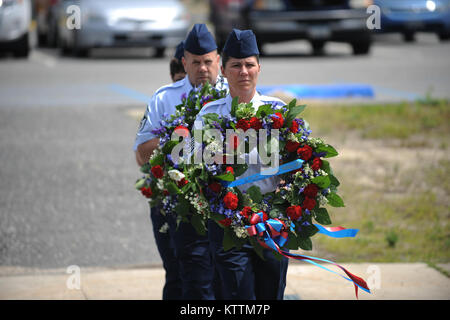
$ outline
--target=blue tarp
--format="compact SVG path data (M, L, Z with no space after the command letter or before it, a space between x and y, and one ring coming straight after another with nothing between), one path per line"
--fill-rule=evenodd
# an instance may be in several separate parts
M282 92L292 96L304 99L307 98L317 98L321 99L326 98L351 98L355 97L374 98L375 94L373 89L370 85L356 84L336 84L314 85L292 84L287 85L257 86L257 90L262 94L266 95L270 95L276 92Z

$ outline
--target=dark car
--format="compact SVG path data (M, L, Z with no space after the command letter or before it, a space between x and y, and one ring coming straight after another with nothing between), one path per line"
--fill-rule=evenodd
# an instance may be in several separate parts
M373 3L381 8L381 27L380 32L398 32L402 33L405 41L414 41L414 36L416 32L432 32L437 34L441 40L450 40L450 0L406 0L402 1L394 0L377 0Z
M210 0L210 20L214 24L216 39L220 48L222 47L228 34L232 28L252 29L256 36L260 49L266 43L303 39L307 40L311 43L314 54L319 54L323 52L323 47L327 41L333 41L349 43L352 47L354 54L369 54L371 43L371 33L366 24L367 17L366 8L372 1L342 0Z

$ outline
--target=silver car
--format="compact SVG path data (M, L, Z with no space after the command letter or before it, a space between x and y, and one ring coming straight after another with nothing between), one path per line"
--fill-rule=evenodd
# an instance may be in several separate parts
M30 49L29 33L31 26L32 13L30 0L0 0L0 51L12 51L15 57L27 57L29 53Z
M58 45L63 54L71 53L80 56L88 56L90 48L113 47L155 47L157 56L162 56L167 47L174 47L185 38L191 23L189 14L185 6L179 0L165 0L161 1L153 0L62 0L56 7Z

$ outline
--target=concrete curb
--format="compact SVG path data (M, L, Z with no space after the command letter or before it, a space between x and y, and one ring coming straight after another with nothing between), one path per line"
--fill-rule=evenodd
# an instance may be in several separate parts
M12 274L8 275L2 272L0 276L0 299L5 300L92 300L160 300L165 273L162 268L146 267L140 268L116 269L98 269L92 268L80 269L79 288L77 288L72 274L68 274L61 270L56 270L30 274ZM450 279L436 270L423 263L350 263L342 265L351 272L364 278L372 290L372 295L359 290L359 300L450 300ZM285 295L287 299L316 300L355 300L353 284L331 273L312 266L301 263L291 263L289 267L287 284Z

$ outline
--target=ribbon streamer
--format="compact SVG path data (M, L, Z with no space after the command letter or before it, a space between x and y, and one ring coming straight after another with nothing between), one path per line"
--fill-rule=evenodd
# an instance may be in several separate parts
M319 233L326 235L330 237L337 238L351 237L355 237L359 230L360 229L347 229L343 227L339 226L337 227L325 227L321 225L317 224L313 224L319 229Z
M249 226L246 226L247 231L250 236L259 236L258 242L264 247L273 250L286 257L298 260L302 260L338 275L354 284L356 297L358 298L358 287L370 294L370 290L363 279L351 273L341 266L332 261L324 259L291 253L280 248L285 244L288 238L288 233L285 229L285 225L281 220L275 219L268 219L267 215L262 212L259 212L251 217ZM319 264L318 262L324 262L332 264L340 268L348 277L342 275ZM354 229L347 229L340 227L335 228L340 229L334 232L346 230L356 230ZM325 227L319 226L325 229Z
M230 188L249 183L254 182L268 178L298 169L302 167L304 160L298 159L291 162L282 165L278 167L278 171L276 168L271 168L261 171L261 173L242 178L231 182L223 181L222 182L223 185Z

